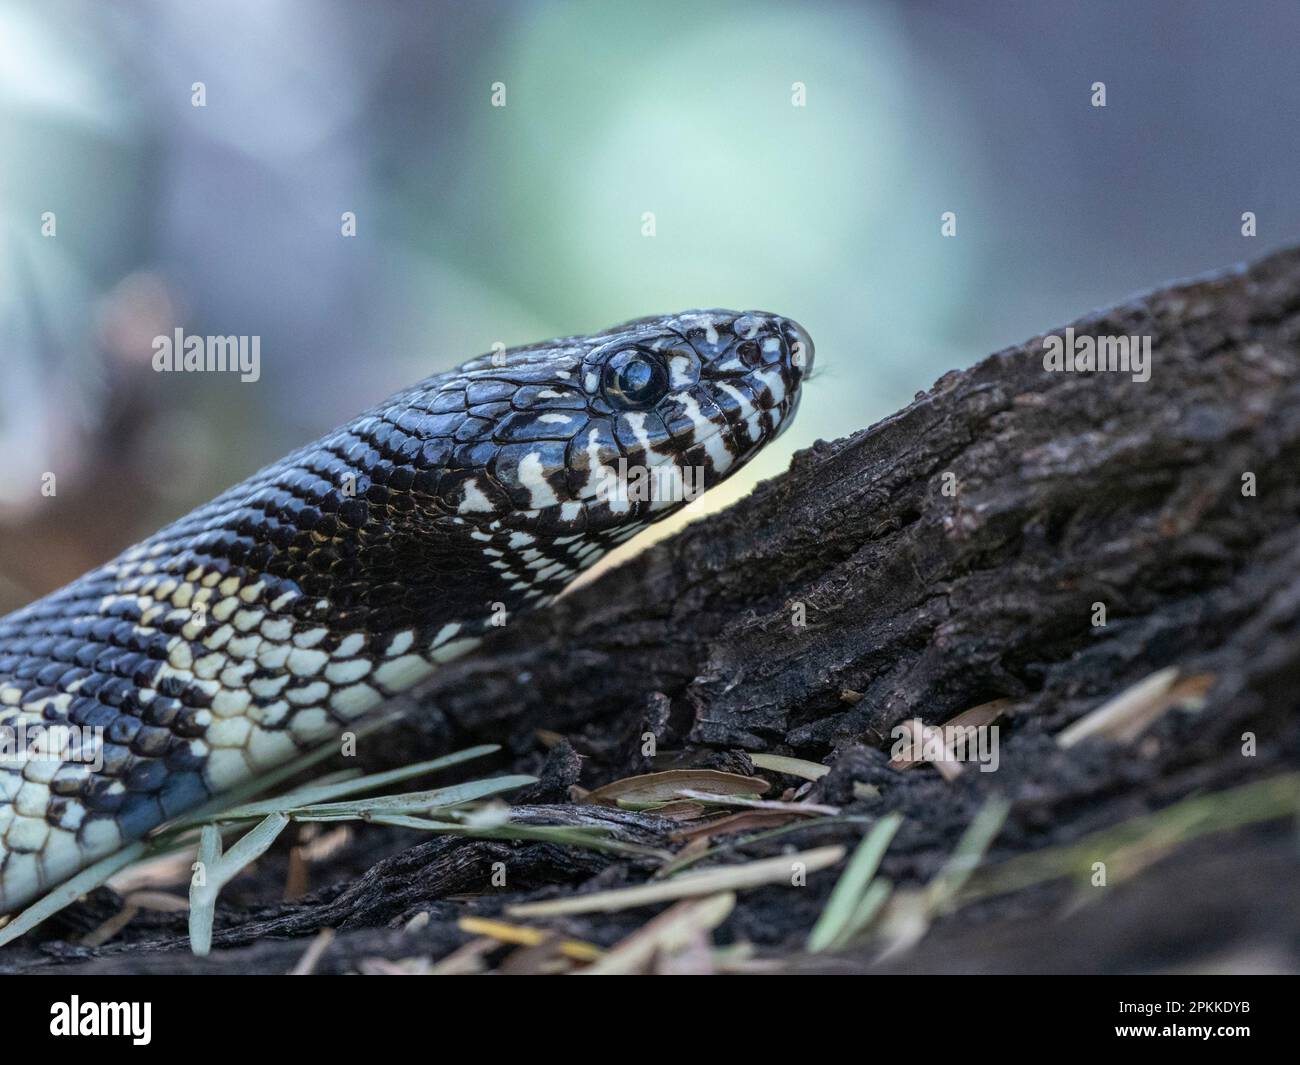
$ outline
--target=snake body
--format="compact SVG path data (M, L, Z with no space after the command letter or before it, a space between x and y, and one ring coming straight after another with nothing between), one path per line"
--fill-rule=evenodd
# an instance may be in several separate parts
M735 471L789 424L812 360L812 344L796 322L763 312L708 310L636 320L591 336L564 338L478 357L406 389L251 477L62 589L0 620L0 802L0 914L10 913L133 839L329 739L481 640L496 620L545 604L608 549L682 506L682 492L619 493L629 469L653 470L657 486L695 470L709 487Z

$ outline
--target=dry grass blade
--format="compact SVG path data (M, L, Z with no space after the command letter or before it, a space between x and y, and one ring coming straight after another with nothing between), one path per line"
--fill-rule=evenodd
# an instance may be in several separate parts
M374 976L392 976L427 975L431 970L429 963L424 958L409 958L396 961L380 957L364 958L357 964L358 971L361 975Z
M907 750L914 752L925 751L927 755L890 760L890 767L901 771L919 764L930 764L947 780L951 781L961 774L963 766L953 757L953 752L947 743L942 727L927 726L918 717L903 722L900 726L904 733L903 741Z
M550 932L542 942L532 946L519 946L510 951L495 967L494 971L505 976L513 975L528 976L561 975L573 973L579 965L560 950L561 941L558 933Z
M663 860L669 856L666 852L651 847L608 837L607 830L594 826L554 825L540 825L514 822L488 827L477 827L456 822L439 821L403 814L377 814L369 818L372 823L439 833L459 835L480 839L528 840Z
M864 837L834 889L818 920L809 935L806 948L812 954L841 946L854 934L858 912L886 851L902 822L902 817L895 813L880 819Z
M714 806L735 806L749 809L782 812L805 817L834 816L840 813L840 808L827 805L799 802L754 799L736 795L725 795L687 789L683 789L678 794L684 798L697 800Z
M289 975L300 976L312 974L320 960L335 938L335 933L332 929L326 928L320 931L291 971Z
M530 775L515 774L472 781L437 789L337 802L322 803L304 806L279 806L277 810L301 821L327 821L369 819L378 814L413 814L444 809L479 800L534 783L538 779Z
M113 938L139 914L140 908L124 901L120 910L91 932L85 935L80 941L82 946L92 948L101 946Z
M308 785L278 797L231 807L205 819L223 821L260 819L272 813L305 808L384 787L446 768L499 751L499 745L487 744L470 748L437 758L392 770L348 779L334 783ZM178 824L194 823L192 818Z
M1058 745L1067 749L1088 738L1099 737L1123 743L1131 742L1174 706L1198 711L1204 704L1204 698L1215 680L1212 674L1198 674L1177 680L1178 667L1168 667L1150 675L1090 712L1063 730L1057 737Z
M979 870L962 896L962 902L1017 890L1061 877L1076 876L1086 881L1094 861L1112 862L1117 854L1133 854L1149 846L1162 849L1218 832L1295 815L1300 803L1300 773L1288 773L1260 780L1228 790L1192 796L1162 810L1094 832L1066 846L1027 853ZM1113 883L1122 870L1111 869Z
M220 834L215 825L205 825L202 831L198 860L200 867L191 885L189 928L192 952L198 956L205 956L210 952L216 900L221 888L266 851L289 823L289 818L280 812L267 817L222 855Z
M461 917L456 924L464 932L489 938L497 942L523 946L539 946L555 936L553 932L486 918L472 917ZM582 962L592 962L601 958L604 952L594 944L577 940L560 940L555 944L557 951L567 958Z
M631 803L620 799L616 805L621 809L627 809L634 812L651 813L658 817L679 821L691 821L707 815L708 809L704 804L687 800L676 800L665 803L653 803L643 804Z
M940 725L939 730L982 728L992 724L1005 713L1013 700L1002 698L979 704L964 711ZM919 760L902 758L890 760L890 767L903 772L925 762ZM924 735L916 737L918 742L924 742Z
M216 840L215 858L220 858L220 835L207 832L215 821L248 819L271 814L226 855L227 860L244 861L231 875L260 855L245 856L239 845L260 839L269 829L268 823L293 810L295 820L356 820L372 809L407 812L458 805L489 794L536 782L531 776L502 777L424 792L373 799L300 807L303 799L365 791L462 762L500 749L495 745L482 745L414 765L361 778L350 772L331 775L326 783L318 782L279 798L253 804L245 801L337 752L328 744L206 804L184 818L162 825L145 840L136 842L90 866L11 919L0 923L0 946L12 941L142 859L166 860L168 854L192 844L194 830L203 824L203 837ZM197 916L191 908L191 924L198 929L200 942L211 933L206 899ZM385 716L358 728L357 735L368 734L394 720Z
M893 892L893 883L887 878L876 876L861 897L843 937L845 945L859 935L872 924L888 902Z
M467 942L434 964L429 971L429 975L471 975L486 972L488 968L487 956L500 947L498 942L487 937L483 937Z
M845 856L845 847L829 846L798 853L760 860L740 865L726 866L680 875L674 879L562 899L512 906L507 911L510 915L521 917L542 917L595 912L612 912L669 901L790 881L797 871L812 873L834 865Z
M830 772L830 767L823 764L786 756L760 753L751 753L749 757L752 764L758 768L811 781L817 781Z
M339 754L336 743L326 743L225 793L218 795L177 821L164 823L150 835L155 838L169 837L184 829L195 827L212 819L214 815L272 789L318 763ZM356 727L353 733L358 740L376 732L400 719L400 714L383 714ZM332 779L352 779L360 771L348 770L338 774L329 774Z
M923 890L898 891L890 896L888 889L878 889L879 899L863 898L863 910L873 905L879 910L889 901L882 915L880 930L886 944L877 961L911 950L927 933L936 915L954 910L958 896L1003 825L1011 804L1002 796L993 796L985 802L963 834L952 854L939 872Z
M944 723L945 727L982 727L992 724L1001 717L1012 704L1012 700L1008 698L999 698L972 707L958 714Z
M802 831L833 825L850 824L869 826L875 822L875 818L855 815L844 815L816 819L798 818L793 822L738 838L701 851L694 850L689 846L681 850L676 858L669 862L654 875L656 879L679 876L686 869L706 859L715 858L743 847Z
M688 899L677 903L648 922L608 951L602 959L583 970L583 974L606 975L642 973L649 969L658 956L672 955L686 949L702 935L707 935L723 923L733 910L736 902L735 892L724 892L698 899Z
M590 792L583 798L584 802L611 805L622 803L629 804L645 804L665 803L678 799L682 790L696 788L721 795L762 795L771 787L764 778L746 776L707 769L675 769L634 776L612 782Z
M786 824L793 820L802 820L799 815L786 811L749 810L722 816L701 824L688 826L677 830L670 837L675 840L703 839L750 830L756 830L774 827Z
M98 947L111 940L141 912L148 909L157 912L175 913L187 911L189 906L188 900L164 892L138 891L125 896L122 901L122 909L80 940L83 946Z
M963 834L953 853L926 889L927 899L932 913L949 912L957 896L981 861L1002 827L1010 810L1010 802L1002 796L992 796L985 802Z
M188 899L166 892L146 890L140 890L131 893L125 897L125 901L137 906L141 910L153 911L163 913L174 913L185 912L189 907Z

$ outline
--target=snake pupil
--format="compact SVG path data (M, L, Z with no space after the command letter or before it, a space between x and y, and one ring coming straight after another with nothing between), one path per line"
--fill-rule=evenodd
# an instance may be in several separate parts
M619 372L619 389L630 397L640 398L648 389L652 383L653 375L653 369L646 361L636 360L624 365Z
M667 392L668 386L667 372L661 361L650 354L633 349L618 353L607 364L605 389L607 397L618 406L636 408L648 407L654 404Z

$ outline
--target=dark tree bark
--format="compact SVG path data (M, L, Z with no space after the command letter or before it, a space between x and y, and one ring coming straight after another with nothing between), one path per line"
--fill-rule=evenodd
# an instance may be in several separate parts
M616 720L633 725L662 692L693 743L824 755L853 744L879 745L894 724L917 714L933 722L995 696L1017 699L1016 716L1052 732L1121 687L1167 664L1216 672L1215 714L1207 715L1198 744L1212 744L1235 727L1225 709L1291 695L1300 646L1293 640L1300 540L1300 252L1292 249L1223 276L1165 289L1074 323L1076 335L1150 335L1155 355L1149 382L1137 383L1128 374L1045 373L1041 336L945 377L906 409L857 435L799 453L785 475L514 629L490 647L435 679L404 735L418 749L438 750L448 737ZM409 758L406 743L377 753L379 761ZM1092 625L1094 602L1107 605L1106 627ZM806 628L791 624L797 603L806 607ZM1243 495L1244 475L1254 474L1256 494ZM803 417L816 418L816 383ZM942 491L948 473L955 477L956 495Z
M552 753L540 803L562 801L569 783L592 785L645 769L638 738L648 730L681 761L747 767L742 752L790 753L833 766L812 796L871 816L898 809L907 818L882 868L897 884L923 884L938 868L978 806L995 791L1012 800L1011 814L990 855L995 860L1073 839L1188 795L1297 767L1300 753L1300 248L1228 273L1162 289L1074 323L1076 336L1150 336L1154 357L1147 382L1125 373L1047 373L1042 336L945 377L904 410L853 436L799 453L787 473L494 640L434 679L397 726L362 751L370 768L397 765L484 737L505 739L515 769L540 765L536 730L562 731L586 757L581 767L564 745ZM288 968L305 941L257 941L327 927L346 929L321 969L346 972L361 957L438 953L461 941L446 895L478 882L487 852L506 847L529 872L514 893L480 899L478 912L496 912L522 897L644 880L636 862L544 846L435 841L383 860L361 878L291 904L227 909L216 944L251 944L200 964L178 954L177 919L160 919L120 945L91 951L49 940L12 957L12 968L72 961L87 969ZM1127 968L1193 962L1208 951L1199 928L1212 901L1225 929L1234 903L1252 905L1219 882L1228 874L1211 846L1193 875L1197 850L1148 872L1150 888L1125 895L1127 938L1084 927L1068 944L1043 931L1062 968ZM886 765L892 727L914 716L933 724L994 698L1008 699L999 772L944 780L928 767L901 774ZM1063 750L1054 738L1067 724L1166 666L1213 677L1202 711L1161 717L1137 744L1094 740ZM983 906L986 939L935 930L914 959L929 968L1013 968L1025 952L1015 928L1043 928L1062 895L1048 891ZM785 955L799 947L835 879L828 873L802 896L771 888L747 893L721 932ZM1234 849L1269 882L1289 868L1288 884L1267 893L1280 965L1297 965L1300 921L1295 854L1271 840ZM598 942L613 942L648 916L639 910L560 926ZM856 841L862 828L808 825L797 846ZM632 818L622 828L642 842L668 840L664 824ZM1141 908L1163 906L1159 941L1141 942ZM434 920L412 939L394 928L423 908ZM736 859L774 853L786 840L739 849ZM817 384L812 383L801 418L816 420ZM94 921L72 914L54 936ZM1258 740L1253 757L1241 753L1246 732ZM875 784L880 795L866 798L853 784ZM1176 888L1209 876L1202 893Z

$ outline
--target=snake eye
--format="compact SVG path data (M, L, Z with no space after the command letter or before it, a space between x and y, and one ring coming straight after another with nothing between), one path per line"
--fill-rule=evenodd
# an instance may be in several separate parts
M666 368L660 359L649 353L634 348L619 352L606 362L604 374L604 390L607 398L616 406L635 409L652 406L667 393L669 381Z

